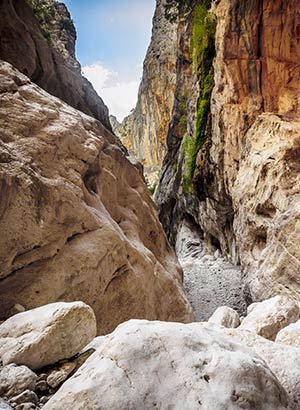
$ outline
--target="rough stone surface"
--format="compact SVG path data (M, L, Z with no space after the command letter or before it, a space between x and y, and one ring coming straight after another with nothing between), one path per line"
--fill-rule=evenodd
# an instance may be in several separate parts
M30 369L38 369L42 367L73 356L76 354L96 336L96 323L95 316L91 308L82 302L67 303L59 302L44 306L18 314L10 318L0 326L0 356L4 364L12 363L23 364L27 365Z
M227 306L220 306L209 319L208 322L213 323L229 328L234 328L238 327L240 323L239 314L233 309Z
M17 396L15 396L11 398L11 402L13 402L17 404L29 403L38 404L38 398L36 394L32 391L28 390L25 390L25 391L21 393Z
M250 410L265 410L286 409L286 393L264 362L252 351L225 338L221 334L210 329L203 331L197 323L186 325L170 323L139 321L134 320L120 325L107 339L103 344L86 362L72 378L67 381L45 406L43 410L81 410L89 408L98 408L99 404L107 410L148 409L199 409L199 405L204 409L220 410L224 408Z
M137 104L133 112L123 120L122 124L114 129L116 133L128 149L132 149L139 160L143 162L146 166L161 166L165 153L167 129L171 116L174 99L174 94L176 78L176 55L177 33L177 24L171 23L165 18L164 9L167 0L157 0L155 13L153 19L152 37L144 62L142 79L139 90Z
M0 410L12 410L12 407L7 403L0 398Z
M46 93L6 63L0 63L1 103L0 109L1 141L0 184L4 199L1 203L0 237L0 318L5 318L11 307L18 303L29 309L52 302L81 300L91 306L97 316L98 332L102 334L113 330L117 324L133 317L179 321L192 321L191 308L182 290L182 272L175 256L167 241L157 217L156 210L141 174L128 160L118 140L97 121L83 114Z
M245 318L240 326L240 328L254 332L270 340L275 340L277 333L283 328L299 319L299 303L289 297L283 295L279 295L257 304Z
M21 393L27 389L34 390L36 383L37 375L26 366L18 366L15 364L10 364L0 368L0 396L12 397L17 395ZM1 340L1 344L4 342Z
M232 329L220 328L223 334L231 337L237 341L242 343L250 347L264 360L283 386L289 397L289 401L288 410L299 410L300 402L300 349L279 344L266 339L252 332L240 328Z
M299 320L295 323L293 323L285 327L279 331L276 337L275 342L300 348L300 320Z
M97 94L88 80L81 75L78 62L76 61L74 52L76 33L68 12L64 4L51 0L30 0L29 2L16 0L3 0L0 5L0 59L7 61L29 77L34 82L51 94L61 99L77 109L100 120L106 128L111 129L109 119L108 110L102 100ZM36 10L37 18L29 4L32 3L32 8Z
M300 5L298 1L276 2L265 0L241 2L237 0L212 1L212 10L216 17L216 56L214 64L214 87L211 100L211 134L198 152L192 192L184 193L185 150L182 135L176 131L176 123L180 117L179 107L174 107L168 135L167 152L156 197L161 221L171 242L175 243L178 230L182 219L190 218L202 231L207 246L215 245L236 264L240 263L243 269L245 289L249 301L262 300L280 293L289 293L299 300L300 290L299 274L300 258L298 240L300 234L299 215L300 193L299 162L300 143L299 100L300 69L298 63L300 52L298 28L300 24ZM193 136L195 118L193 96L197 90L192 75L188 75L193 69L190 54L184 53L186 43L190 43L192 30L187 17L185 21L186 29L179 44L177 81L175 95L182 95L187 81L191 96L187 103L187 137Z
M47 378L47 383L50 387L54 389L64 382L68 377L74 370L76 367L76 363L75 363L69 362L71 363L65 363L58 369L51 372Z

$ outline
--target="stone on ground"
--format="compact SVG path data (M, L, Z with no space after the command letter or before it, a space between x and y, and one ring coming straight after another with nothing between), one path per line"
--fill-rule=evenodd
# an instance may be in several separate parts
M37 377L37 375L33 372L26 366L18 366L15 364L10 364L1 368L0 369L0 396L12 397L17 395L21 393L27 389L33 390L35 388Z
M123 410L135 409L146 410L160 409L191 410L207 409L220 410L226 409L261 410L281 410L286 409L287 398L284 389L262 359L250 349L235 342L211 329L204 330L198 323L186 324L132 320L121 325L112 333L106 339L84 364L60 389L45 406L43 410L84 410L88 409Z
M96 321L94 313L90 307L82 302L75 302L69 303L59 302L44 306L15 315L4 322L0 327L0 356L4 364L14 363L23 364L32 369L38 369L44 366L52 364L62 359L69 358L76 354L96 336Z
M209 319L208 322L223 326L229 328L234 328L238 327L240 323L240 319L238 313L233 309L229 307L225 306L222 306L217 309Z
M299 348L300 348L300 319L296 322L291 324L279 331L276 337L275 341L282 344L293 346Z
M245 317L245 318L240 326L240 328L254 332L266 338L274 341L278 332L283 328L299 319L299 305L296 301L285 295L278 295L274 297L257 304L251 309L249 315Z

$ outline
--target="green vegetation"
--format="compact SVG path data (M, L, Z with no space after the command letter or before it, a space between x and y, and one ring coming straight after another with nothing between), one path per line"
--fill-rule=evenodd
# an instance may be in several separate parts
M158 181L155 181L152 185L148 187L148 189L151 195L153 195L158 184Z
M74 24L72 19L63 19L62 18L61 23L62 28L68 31L74 32L72 31L74 31L74 27L73 23Z
M51 33L49 31L42 28L42 33L45 39L50 43L51 41Z
M186 191L190 192L192 188L192 184L196 163L197 154L211 133L210 114L210 105L211 93L214 85L213 72L213 60L215 56L215 21L213 15L208 11L212 0L203 0L202 3L197 5L194 9L192 37L191 43L193 64L195 69L199 86L199 94L197 99L196 114L196 126L194 136L187 141L185 149L186 163L187 172L184 178L184 186Z
M188 96L188 92L186 91L180 96L179 101L179 107L180 117L178 121L178 130L180 134L180 135L184 136L187 130L187 108Z

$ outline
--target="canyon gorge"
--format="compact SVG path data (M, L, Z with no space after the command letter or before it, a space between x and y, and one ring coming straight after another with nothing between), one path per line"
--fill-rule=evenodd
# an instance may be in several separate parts
M83 75L75 53L76 29L66 5L55 0L1 0L0 8L0 286L0 410L291 410L300 410L300 47L300 4L295 0L156 0L151 39L145 58L136 106L121 124L109 111L102 99Z

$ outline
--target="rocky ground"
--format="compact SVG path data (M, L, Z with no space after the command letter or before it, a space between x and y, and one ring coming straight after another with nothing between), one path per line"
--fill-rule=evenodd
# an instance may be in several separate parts
M201 258L184 257L180 259L185 275L185 290L189 300L195 312L197 321L206 321L219 306L228 306L236 310L240 315L244 316L246 309L246 304L243 295L240 272L239 267L233 265L221 257L215 259L214 255L205 255Z
M207 321L217 308L221 306L228 306L236 310L241 316L245 315L247 306L244 298L241 280L241 271L239 267L234 265L221 256L220 252L217 250L208 255L203 247L201 238L186 225L181 227L177 242L176 249L179 260L184 271L184 285L187 296L194 310L197 321Z

